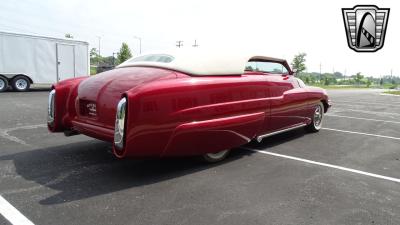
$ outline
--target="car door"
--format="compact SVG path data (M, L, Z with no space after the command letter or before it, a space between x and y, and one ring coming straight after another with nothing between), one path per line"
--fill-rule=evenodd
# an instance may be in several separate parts
M258 72L263 74L265 78L265 84L269 91L269 98L270 108L267 113L262 131L264 133L268 133L287 128L300 123L304 121L304 114L301 109L306 103L306 97L300 89L298 84L293 75L290 75L289 70L290 70L286 62L270 61L250 61L246 66L246 70Z
M296 124L299 123L299 112L297 108L298 103L298 97L295 90L295 86L293 84L293 76L288 74L272 74L268 76L269 83L271 81L271 108L269 118L269 124L268 128L269 132L271 132L287 128Z
M287 126L290 126L303 124L310 119L306 116L309 114L307 110L308 110L308 93L305 87L299 83L299 79L294 77L295 76L290 76L290 79L287 79L290 81L293 88L284 92L283 98L285 103L288 104L287 109L288 114L287 116L289 120Z

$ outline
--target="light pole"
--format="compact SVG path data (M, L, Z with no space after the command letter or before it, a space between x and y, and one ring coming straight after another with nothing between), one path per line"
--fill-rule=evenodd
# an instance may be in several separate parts
M101 55L101 51L100 50L101 44L100 46L101 36L96 36L98 39L98 53L100 57Z
M321 68L322 66L320 62L319 67L320 71L319 76L319 83L321 83L321 77L322 73Z
M135 36L132 37L139 40L139 51L140 55L142 51L142 47L141 40L142 40L141 37Z
M113 55L118 54L114 52L112 53L113 57L112 55L113 58L112 59L113 67L115 67L115 56Z

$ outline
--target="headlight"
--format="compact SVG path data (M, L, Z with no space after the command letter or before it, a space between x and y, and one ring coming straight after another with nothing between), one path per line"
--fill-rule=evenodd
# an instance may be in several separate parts
M115 147L119 150L121 150L124 146L124 130L125 122L126 102L126 98L122 98L119 102L117 107L115 124L115 128L114 141Z
M50 92L48 100L48 112L47 121L50 126L53 126L54 124L55 108L55 89L54 89Z

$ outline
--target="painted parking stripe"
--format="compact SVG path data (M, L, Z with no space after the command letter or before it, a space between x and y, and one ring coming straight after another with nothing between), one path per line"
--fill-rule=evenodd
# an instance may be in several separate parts
M363 110L349 109L345 108L347 109L342 109L346 111L351 111L364 113L377 115L381 114L386 115L391 115L400 116L400 114L399 113L385 112L381 112L371 111Z
M396 121L384 120L374 119L359 117L344 116L340 115L329 114L325 114L325 116L332 117L338 117L343 118L356 119L361 120L374 121L378 122L391 123L400 124L400 121Z
M396 107L400 107L400 106L399 106L395 104L400 104L400 102L396 103L397 102L392 102L391 104L387 103L383 103L369 102L362 102L356 101L358 102L344 101L333 101L334 104L351 103L352 105L357 104L357 105L359 104L364 105L362 104L367 105L378 105L387 106Z
M343 108L346 107L365 107L363 108L368 107L383 107L381 106L374 105L358 104L354 104L338 103L332 103L335 107L337 110L338 108L341 109L351 110L347 108ZM399 108L400 106L393 106L390 108L396 108L395 110L399 110L397 108ZM397 113L385 112L383 113L392 114L399 114ZM382 113L383 112L369 111L370 112ZM363 110L359 110L357 111L361 111ZM353 111L355 111L354 109Z
M255 152L282 158L289 159L293 160L321 166L340 170L349 172L363 175L376 178L395 182L400 183L400 179L398 178L390 177L372 173L340 166L331 164L314 161L297 157L286 155L276 153L267 151L248 148L246 147L242 147L242 149L244 149Z
M355 134L370 136L381 138L385 138L389 139L400 140L400 137L395 137L382 135L374 134L359 132L343 130L330 128L322 128L320 129L326 130L339 132Z
M10 222L11 224L16 225L34 225L31 221L22 214L6 200L1 196L0 197L0 214Z

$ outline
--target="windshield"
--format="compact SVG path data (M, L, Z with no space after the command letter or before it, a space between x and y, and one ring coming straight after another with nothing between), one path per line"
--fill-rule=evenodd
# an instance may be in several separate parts
M129 62L154 62L169 63L173 61L174 59L174 57L169 55L163 54L148 54L150 55L145 55L134 58L128 61Z
M284 74L288 73L288 71L284 65L280 63L276 62L260 61L250 61L246 63L245 71L252 71L263 72L279 74Z

